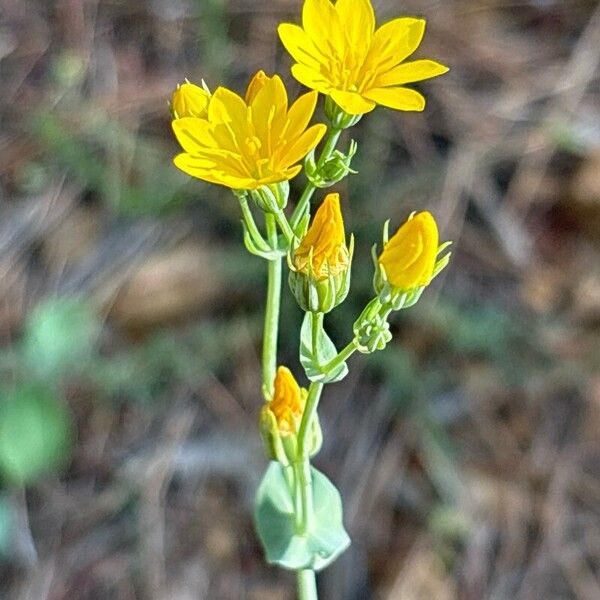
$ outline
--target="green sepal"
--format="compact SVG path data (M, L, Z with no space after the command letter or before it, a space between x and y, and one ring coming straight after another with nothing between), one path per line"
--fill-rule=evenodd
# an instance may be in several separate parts
M318 571L328 566L350 545L350 539L343 525L343 513L341 497L337 489L324 474L311 467L312 487L314 512L309 529L303 536L297 532L294 499L288 483L291 467L287 468L289 474L286 478L286 469L276 462L271 462L257 491L255 517L257 531L265 552L267 562L290 570L309 569Z
M346 129L355 126L361 119L363 115L352 115L347 113L338 105L335 102L330 96L327 96L325 103L325 114L333 126L338 129Z
M284 209L287 205L289 194L289 181L284 181L279 183L269 184L264 185L257 189L250 190L249 195L257 206L266 213L276 213Z
M348 373L348 368L345 362L341 364L331 372L324 371L323 367L337 356L338 352L334 344L321 325L318 337L318 343L316 349L316 354L313 350L313 328L312 326L315 316L312 312L307 312L302 325L300 339L300 361L305 371L307 377L310 381L320 383L331 383L341 381Z
M254 255L269 260L275 260L284 256L287 254L287 243L282 237L278 238L278 243L277 248L273 248L262 238L254 236L244 220L242 220L244 245L249 252Z
M351 267L354 250L354 236L351 235L348 250L348 266L344 271L320 280L315 277L312 271L312 253L308 262L308 272L297 271L292 257L297 249L292 246L289 251L287 259L290 271L288 280L290 288L300 307L305 312L309 311L315 313L328 313L343 302L349 293L351 278Z

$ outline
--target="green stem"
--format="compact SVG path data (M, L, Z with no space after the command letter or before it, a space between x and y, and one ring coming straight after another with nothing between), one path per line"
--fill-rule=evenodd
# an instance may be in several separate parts
M268 288L264 327L262 364L263 378L263 391L267 400L272 398L274 381L277 364L277 346L282 276L282 268L281 257L269 261L268 268ZM269 243L273 248L277 247L277 226L275 218L272 214L265 214L266 229Z
M260 243L262 247L261 249L265 250L269 249L267 244L257 226L256 225L254 218L248 203L247 194L242 195L244 196L238 195L239 201L245 223L254 240Z
M310 427L317 411L319 401L323 387L322 383L312 382L309 388L308 394L304 411L298 433L298 463L306 463L299 474L299 479L304 482L303 501L303 512L305 512L303 520L304 525L308 526L312 517L310 513L312 508L312 497L308 493L312 484L310 476L309 463L309 459L308 438L310 434Z
M309 204L312 197L317 188L310 182L306 186L291 217L291 228L296 231L305 214L308 209ZM343 129L330 127L326 141L317 164L317 169L321 168L331 156L336 146Z
M294 232L291 227L284 212L280 211L281 212L275 213L275 217L279 226L287 241L290 246L292 241L295 236Z
M345 346L332 360L325 365L320 368L325 373L329 373L338 367L354 354L357 349L357 345L356 340L353 340Z
M315 572L311 570L301 570L297 572L298 600L318 600Z
M317 361L317 366L319 366L317 359L319 355L319 348L320 334L323 327L324 313L319 312L317 313L312 313L311 325L311 329L312 353L314 360Z
M297 522L298 531L299 535L306 535L311 527L314 509L313 504L313 496L308 439L311 433L310 428L317 411L319 401L323 387L322 383L312 382L309 388L307 399L298 434L298 449L297 460L294 465L297 485L296 493L300 498L301 517ZM314 570L301 570L297 572L298 592L298 600L318 600Z

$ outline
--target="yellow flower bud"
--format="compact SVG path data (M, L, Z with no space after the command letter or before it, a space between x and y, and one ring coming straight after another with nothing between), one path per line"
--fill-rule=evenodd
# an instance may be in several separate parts
M260 429L267 453L270 459L279 461L285 467L297 459L298 447L298 435L307 400L307 391L299 386L291 372L286 367L280 366L275 375L273 398L264 404L260 417ZM314 415L307 432L306 448L311 456L318 452L322 443L322 435L318 416Z
M290 370L285 367L280 366L277 371L274 384L274 391L272 400L265 405L264 409L269 410L274 415L278 430L281 435L297 434L305 407L307 394L306 391L299 386Z
M171 109L174 119L179 119L187 117L205 118L207 117L210 94L208 90L191 83L186 80L186 82L177 86L177 88L173 93L171 101Z
M328 195L315 214L313 222L304 238L294 253L292 261L294 266L297 271L320 281L336 276L347 271L350 261L350 254L346 245L346 239L343 220L340 207L340 199L339 194L333 193Z
M417 214L413 213L390 240L386 243L378 261L385 271L387 279L392 286L400 290L409 290L429 285L434 275L439 249L439 237L437 225L433 216L428 212L422 212Z

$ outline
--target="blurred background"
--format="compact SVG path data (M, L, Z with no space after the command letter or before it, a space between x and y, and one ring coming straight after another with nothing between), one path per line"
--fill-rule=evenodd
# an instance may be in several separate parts
M167 98L182 78L243 89L255 69L282 72L294 96L301 89L289 76L290 60L277 40L276 27L281 20L299 21L301 0L1 0L0 19L0 597L18 600L292 600L294 576L266 566L252 527L253 494L266 464L256 428L260 404L259 358L266 264L243 250L237 203L226 190L188 179L170 164L177 147L171 133ZM377 109L349 133L360 143L353 176L341 188L347 225L357 238L352 294L326 321L339 345L349 340L349 327L371 293L370 251L388 217L395 228L414 210L430 209L441 223L442 238L455 240L453 262L414 308L393 316L394 341L385 352L352 358L349 378L327 388L321 405L326 444L315 462L342 490L352 546L319 580L325 600L599 600L600 592L600 6L588 0L374 0L380 22L403 14L426 16L429 28L417 56L435 58L452 67L449 75L421 85L429 104L423 115ZM297 352L300 312L286 293L280 358L300 376Z

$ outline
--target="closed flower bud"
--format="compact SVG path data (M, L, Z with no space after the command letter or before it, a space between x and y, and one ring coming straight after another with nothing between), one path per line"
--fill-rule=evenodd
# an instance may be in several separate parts
M200 87L185 80L186 82L177 86L177 88L173 93L171 101L171 110L174 119L179 119L187 117L203 118L207 117L209 101L210 101L210 92L204 87Z
M391 239L387 240L387 226L384 235L384 249L379 257L374 256L376 267L374 287L383 304L391 304L395 310L413 305L419 298L424 289L432 280L449 263L450 253L439 259L440 254L450 243L439 244L439 236L437 224L431 213L426 211L417 214L413 213Z
M278 430L281 435L297 434L299 429L300 424L306 401L306 391L300 388L293 375L287 367L279 366L275 379L273 397L271 401L267 406L275 417Z
M308 155L305 161L305 173L310 182L317 188L327 188L332 186L342 180L350 173L356 174L357 172L351 169L351 162L356 153L358 146L356 142L352 140L347 155L336 149L321 167L314 159L314 150Z
M385 268L389 283L398 289L407 290L428 285L431 280L435 266L438 249L439 236L437 225L430 212L422 212L410 217L398 230L385 246L378 262Z
M382 315L382 306L378 298L374 298L365 308L354 324L353 330L358 351L364 354L369 354L379 350L383 350L392 338L389 325L385 311Z
M346 243L345 229L341 212L339 194L329 194L315 214L313 221L305 236L290 255L290 286L301 307L306 311L317 312L328 312L343 301L348 293L350 281L350 270L353 248L353 239L349 249Z
M260 424L261 431L270 457L286 465L295 460L297 451L297 437L304 412L307 396L307 391L299 386L291 372L286 367L280 366L277 371L274 383L274 388L272 400L266 403L261 411ZM316 416L310 428L309 448L311 455L317 452L321 444L320 425Z

